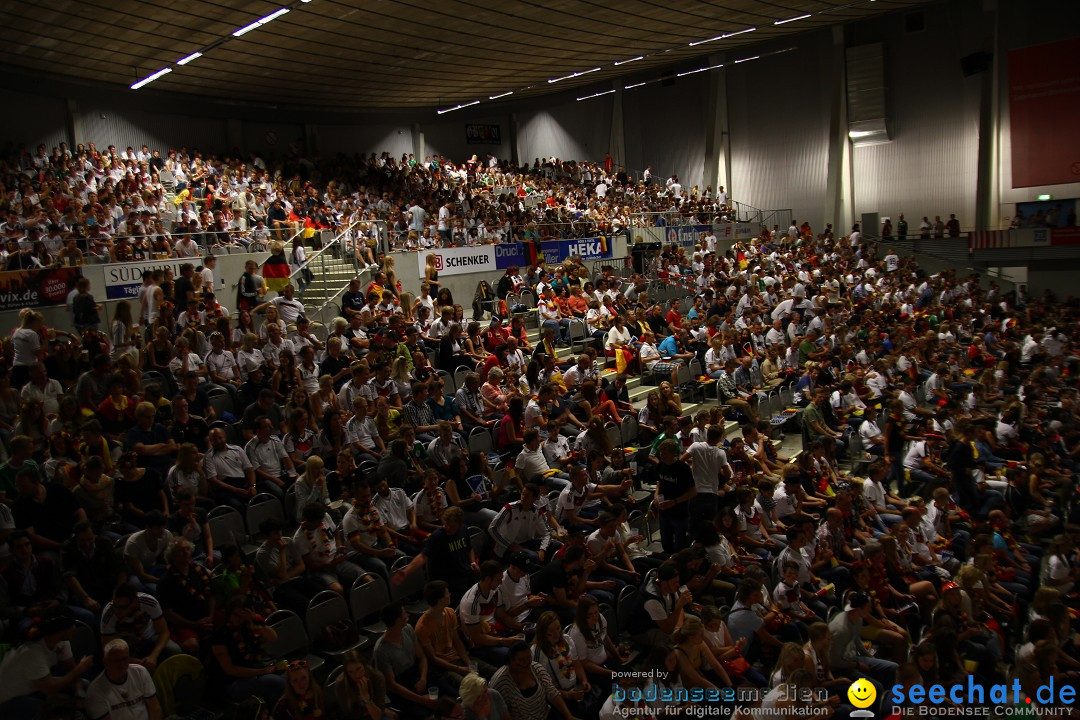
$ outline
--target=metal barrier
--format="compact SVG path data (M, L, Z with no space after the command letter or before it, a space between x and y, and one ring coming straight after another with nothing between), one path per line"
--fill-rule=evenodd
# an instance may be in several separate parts
M291 272L289 281L297 289L297 297L307 306L315 305L315 309L310 311L312 315L318 317L344 290L351 279L358 275L368 265L361 260L356 244L361 238L358 226L369 225L375 221L355 221L335 236L331 237L325 244ZM287 250L291 259L291 247ZM297 242L295 235L292 242Z

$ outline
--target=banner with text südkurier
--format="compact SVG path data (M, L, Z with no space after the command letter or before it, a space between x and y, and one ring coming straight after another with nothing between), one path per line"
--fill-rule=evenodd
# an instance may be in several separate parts
M196 267L202 264L200 258L181 258L110 264L103 265L106 299L132 299L138 296L139 287L142 283L142 275L144 271L171 268L177 278L180 274L179 267L187 262Z
M74 289L76 281L82 274L80 268L55 268L18 271L0 271L0 310L7 310L46 305L63 304L70 291Z

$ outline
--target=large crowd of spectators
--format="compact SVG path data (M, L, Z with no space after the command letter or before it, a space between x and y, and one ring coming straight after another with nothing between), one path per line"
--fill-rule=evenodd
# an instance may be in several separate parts
M677 716L691 691L756 687L763 713L804 699L787 689L827 688L814 702L838 718L852 712L843 690L857 677L874 683L883 704L892 685L1019 682L1030 695L1043 682L1076 683L1077 592L1077 305L1027 297L948 271L930 275L886 246L793 223L723 251L710 234L695 248L665 247L629 278L608 267L593 277L579 262L508 270L496 289L495 316L469 320L430 268L419 298L400 292L391 256L374 256L370 281L353 280L330 327L313 328L291 285L268 300L252 263L238 286L236 316L199 290L213 280L213 256L184 265L178 277L148 272L136 306L121 302L108 329L94 323L85 285L73 300L79 332L65 337L28 308L5 342L0 378L0 615L8 648L0 662L0 710L7 717L161 718L162 665L180 656L205 663L209 703L259 698L275 718L363 717L582 718L640 711L640 702L612 692L613 683L645 684L676 696L652 709ZM6 159L7 236L34 253L55 230L89 253L116 252L116 238L165 213L159 171L170 170L187 228L194 219L202 252L219 211L230 242L246 238L256 204L237 214L234 200L248 192L290 205L299 226L269 225L268 243L310 223L338 228L357 212L386 221L406 244L467 233L576 222L622 224L621 209L657 208L708 221L723 211L727 199L662 183L629 182L596 163L545 162L524 172L474 159L462 166L391 158L283 165L200 158L197 152L98 154L92 147ZM312 597L366 586L411 587L419 577L421 607L392 602L353 622L377 634L371 650L311 638L341 672L268 654L278 639L271 614L286 609L304 618ZM280 515L226 538L214 535L209 516L279 502ZM704 388L721 401L687 415L688 395ZM75 629L90 631L96 652L73 656ZM770 397L790 393L794 412L769 418ZM649 299L657 282L685 290L661 306ZM797 426L804 442L792 450L772 438ZM651 384L642 407L630 400L629 382ZM480 192L485 187L515 187L512 200ZM538 299L535 311L516 302L527 290ZM564 353L580 326L581 353ZM526 210L529 187L545 201ZM701 369L680 386L681 367Z

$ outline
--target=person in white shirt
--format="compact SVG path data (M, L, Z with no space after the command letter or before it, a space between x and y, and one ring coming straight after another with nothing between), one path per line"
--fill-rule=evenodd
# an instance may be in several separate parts
M293 285L289 284L282 289L282 294L254 308L252 314L260 312L271 306L275 307L282 322L286 325L295 323L304 312L304 305L295 299L295 289Z
M376 486L376 491L372 497L372 503L378 511L384 525L389 531L399 550L413 557L420 552L420 546L416 541L416 534L419 530L416 521L415 509L409 497L401 487L391 487L385 477Z
M58 405L60 397L64 394L63 386L58 380L49 378L44 363L35 362L30 368L30 380L21 388L20 395L22 401L35 400L42 402L44 412L46 416L58 414Z
M91 720L162 720L162 710L156 694L156 688L148 670L141 665L132 663L127 643L122 639L114 639L105 646L103 654L104 672L91 683L86 694L85 709L87 717Z
M203 360L206 366L210 381L228 387L236 387L241 381L238 362L232 352L225 350L225 339L221 332L211 332L210 341L212 349Z
M535 506L540 491L535 483L527 483L524 487L519 501L506 504L491 522L488 530L495 543L496 556L507 559L508 554L524 553L534 562L545 563L549 552L559 547L559 543L552 544L550 529L541 509Z
M523 436L523 446L515 461L515 469L526 482L533 482L542 481L551 470L544 454L541 449L541 440L538 427L532 427L525 430ZM560 472L561 479L565 482L566 478L565 474Z
M723 425L711 425L707 428L705 442L693 442L680 459L690 463L697 493L689 502L690 532L693 537L701 525L715 518L718 507L720 489L731 477L732 471L725 452L720 446L724 437Z
M865 409L862 423L857 430L862 441L864 452L880 457L884 456L885 452L884 437L877 419L878 412L876 406L869 406Z
M502 626L509 628L515 627L517 623L507 612L500 598L500 590L504 573L502 566L497 561L489 560L481 564L479 570L479 581L464 593L458 607L458 614L475 654L485 660L497 665L504 665L508 653L509 647L520 640L519 636L504 637L494 634L497 619Z
M49 698L72 691L93 664L93 656L84 656L77 661L73 658L70 643L75 620L61 609L55 609L46 614L36 626L39 639L29 641L7 651L0 666L0 707L4 707L4 717L27 718L37 717ZM52 675L53 668L59 668L63 675Z
M189 258L198 257L200 253L200 246L194 240L189 233L175 243L174 249L178 258Z

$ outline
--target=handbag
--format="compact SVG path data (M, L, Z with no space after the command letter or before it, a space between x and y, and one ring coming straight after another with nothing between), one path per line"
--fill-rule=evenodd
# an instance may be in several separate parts
M357 642L359 637L358 630L352 621L345 619L337 622L336 624L324 626L321 641L322 649L331 651L336 650L341 650L352 646Z
M720 661L729 676L738 677L744 676L746 672L751 669L751 664L742 656L740 655L733 658Z

